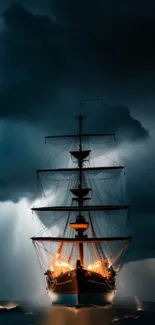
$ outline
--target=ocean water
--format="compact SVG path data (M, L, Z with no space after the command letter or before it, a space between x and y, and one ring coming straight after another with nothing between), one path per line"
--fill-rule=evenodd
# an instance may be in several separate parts
M37 324L38 324L39 316L38 316L34 314L27 314L23 312L1 312L0 310L0 325L27 325L32 324L30 325Z
M119 306L101 307L88 307L77 309L78 308L60 307L52 307L47 310L45 310L34 312L26 312L19 308L19 307L8 310L4 310L0 309L0 325L64 325L108 325L112 324L119 325L129 325L131 324L142 325L146 324L151 325L155 324L155 303L143 303L143 310L134 310L133 306L127 306L123 307Z

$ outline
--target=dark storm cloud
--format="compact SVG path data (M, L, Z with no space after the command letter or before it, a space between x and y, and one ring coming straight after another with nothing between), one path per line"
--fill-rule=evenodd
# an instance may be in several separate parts
M23 115L37 119L40 113L46 115L50 112L54 113L58 109L62 111L71 110L71 96L78 102L95 94L103 98L105 103L125 103L134 99L145 98L154 93L154 75L155 59L153 41L155 34L155 26L153 17L154 6L147 2L147 7L145 2L135 5L133 1L127 4L121 1L117 4L113 1L82 2L76 1L72 2L59 0L48 4L53 16L46 17L33 14L19 6L13 6L3 13L6 29L1 36L2 45L1 64L1 94L0 99L1 109L5 115Z
M82 110L88 117L86 121L84 119L84 124L92 130L92 129L97 132L102 132L103 129L106 132L115 132L117 137L117 142L128 141L134 141L145 140L149 138L149 131L143 126L141 122L136 119L132 117L129 108L124 105L106 105L100 100L93 99L95 100L83 102L82 106ZM96 118L96 125L93 124Z
M92 82L91 76L95 78L94 81L98 80L101 84L102 89L106 88L104 81L111 81L112 85L112 78L117 92L128 92L132 97L137 96L136 92L141 93L141 97L147 94L142 94L141 87L145 84L147 93L153 91L155 62L154 58L155 54L155 48L153 44L155 33L155 25L154 21L155 7L151 1L143 1L135 4L135 1L125 2L121 1L117 2L113 1L90 1L88 2L74 1L74 3L69 0L64 3L62 0L58 0L51 6L51 10L57 19L58 24L66 28L68 43L71 51L74 55L79 65L79 72L78 76L89 83L89 88ZM80 65L83 63L83 73L81 73ZM110 84L110 92L113 87ZM119 84L117 87L116 80ZM128 82L128 90L126 89ZM90 78L88 80L88 73ZM138 87L136 84L138 80Z
M33 133L32 140L27 139L27 135L33 127L31 123L39 126L39 134L45 135L51 127L52 133L60 131L64 132L71 128L72 122L69 116L79 111L79 102L81 98L76 94L76 81L83 66L79 66L80 62L86 62L86 71L84 67L84 81L81 77L79 91L82 97L87 95L88 84L84 85L85 78L89 79L89 75L86 74L87 66L86 52L89 51L92 62L92 68L98 65L98 54L94 52L95 48L90 46L99 31L102 31L101 24L104 24L101 19L99 25L90 25L93 12L93 8L90 2L90 17L86 15L86 8L84 4L82 14L81 23L79 19L80 9L75 1L75 7L67 2L63 8L59 1L58 11L56 7L54 13L56 19L56 23L49 17L34 14L18 5L11 6L3 14L1 20L1 32L0 36L1 44L1 53L0 64L1 68L0 115L5 121L2 131L3 136L1 146L1 181L0 185L1 195L1 200L13 199L15 201L24 196L29 196L34 190L34 172L40 163L39 156L34 153L39 146L39 138ZM119 140L126 140L131 141L148 139L148 131L144 128L140 122L132 117L129 110L126 106L118 105L108 105L99 101L95 101L87 103L85 101L81 110L89 116L88 123L89 127L94 129L94 131L117 132ZM89 28L91 37L85 44L82 31L87 33ZM15 122L17 120L30 122L26 126ZM13 167L16 161L16 171L9 167L10 161ZM77 50L76 45L79 46L80 53ZM14 120L13 125L8 119ZM96 16L101 13L97 10ZM74 106L76 98L78 103ZM66 115L66 119L64 124L64 115ZM92 75L91 83L94 84ZM96 119L96 125L93 124Z
M60 46L59 34L55 26L49 18L34 15L17 5L10 8L3 14L3 16L5 23L5 28L1 34L1 42L2 46L1 53L1 89L0 96L1 116L7 116L23 118L37 119L46 109L49 94L54 98L57 94L57 88L59 83L66 72L65 69L65 57Z
M34 152L39 140L34 134L32 141L33 145L29 147L30 139L26 144L27 138L27 134L33 126L31 124L23 127L17 123L15 125L15 120L28 121L39 126L40 130L45 129L47 133L51 127L53 131L65 132L72 123L70 118L64 124L64 116L74 115L74 110L79 112L78 104L74 105L75 99L80 100L76 93L74 83L78 75L78 70L76 66L78 54L79 56L78 60L85 59L87 45L95 66L98 60L94 57L94 48L91 52L90 43L81 43L80 48L81 53L76 53L76 49L75 45L79 43L79 36L83 37L81 34L81 28L85 31L87 24L84 20L86 8L83 6L83 14L80 26L78 10L74 10L73 6L70 7L71 11L68 17L68 2L64 10L65 19L62 18L61 3L59 7L60 15L58 15L56 10L55 15L58 16L58 23L53 22L50 17L44 16L36 15L23 8L19 5L15 5L7 9L3 14L1 20L1 32L0 36L1 44L1 57L0 61L1 73L0 107L0 117L8 120L2 130L3 135L1 146L1 181L0 185L1 193L1 200L6 200L11 198L16 201L21 197L29 194L35 190L31 179L35 169L40 162L38 156ZM112 131L117 132L119 139L133 141L148 138L148 131L142 126L140 122L132 117L129 110L126 106L117 105L107 105L99 101L88 102L82 105L82 112L87 112L90 117L88 123L91 128L93 127L94 131ZM83 97L88 86L82 90L84 83L81 78L81 85L79 91L81 91ZM17 167L16 171L8 165L10 162L14 165L17 161ZM96 35L91 29L92 41ZM9 118L14 120L13 124L9 124ZM63 87L66 87L66 92L63 96ZM76 41L72 38L75 32ZM89 20L88 28L92 27ZM70 23L76 28L71 29ZM91 16L93 12L90 3ZM67 22L67 28L62 28L64 23L65 27ZM76 98L70 100L70 95ZM73 85L70 83L73 79ZM93 124L96 119L96 125ZM74 4L76 9L77 3ZM78 37L76 33L80 33ZM57 112L59 109L59 117ZM62 119L58 118L62 115ZM46 135L44 130L43 134Z
M150 213L155 214L154 197L155 182L154 173L155 160L154 145L149 141L143 146L137 146L137 150L133 150L133 155L129 159L125 159L124 162L127 167L128 175L128 190L130 198L131 203L136 213L146 214L146 215Z
M44 157L44 131L37 128L29 123L23 122L19 122L4 120L0 124L1 135L0 148L1 161L0 162L0 201L12 200L12 201L16 202L22 197L26 197L30 199L34 199L36 190L36 170L38 166L42 166L42 162Z
M102 65L107 65L103 57L101 61L101 52L105 53L106 60L111 60L104 47L104 34L103 37L103 48L98 52L96 46L93 46L94 39L98 36L99 31L105 33L105 30L99 25L96 31L97 16L94 24L91 29L90 22L92 21L87 22L86 8L83 4L82 18L78 15L80 8L76 8L77 4L75 1L75 8L70 3L70 12L69 9L69 3L66 2L63 13L61 3L59 3L59 15L56 10L55 15L58 15L58 22L54 23L49 17L36 15L18 5L15 5L9 8L3 13L4 25L1 34L1 86L0 97L1 117L10 117L38 121L49 124L49 121L57 115L57 109L64 116L66 113L71 116L71 111L77 110L79 105L74 103L86 97L90 98L90 92L94 87L94 93L98 92L98 81L103 82L106 78L102 71ZM147 135L145 130L138 121L134 120L130 115L128 108L118 105L113 109L105 104L102 107L98 105L97 112L103 120L108 120L109 113L109 121L112 113L112 122L109 124L111 128L122 125L129 125L139 137ZM111 101L110 97L102 95L104 102ZM92 18L93 9L90 2L90 17ZM85 34L88 30L90 35L88 41ZM99 76L97 71L99 66L101 70ZM113 48L110 55L114 54ZM94 80L93 70L96 75ZM113 35L113 41L115 41L115 35ZM103 93L107 86L103 87ZM114 90L110 87L109 92ZM96 16L100 13L97 11Z

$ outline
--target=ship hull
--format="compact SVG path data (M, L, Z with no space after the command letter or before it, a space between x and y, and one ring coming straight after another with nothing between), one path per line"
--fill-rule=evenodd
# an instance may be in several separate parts
M47 277L47 284L48 284L47 288L48 292L51 297L53 304L68 305L74 305L78 304L83 305L105 305L110 303L112 298L115 293L115 277L113 277L109 280L107 280L100 274L83 269L81 266L77 267L76 269L65 273L56 278Z

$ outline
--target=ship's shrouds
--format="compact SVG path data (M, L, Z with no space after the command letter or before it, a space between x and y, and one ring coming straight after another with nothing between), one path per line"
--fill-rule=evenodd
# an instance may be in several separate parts
M79 119L79 135L53 136L46 137L46 143L51 161L49 168L37 171L38 189L40 192L40 201L37 202L32 209L44 226L43 231L32 238L40 262L45 271L47 279L47 290L51 293L55 293L59 302L65 301L58 298L68 295L76 295L78 303L85 303L90 300L93 304L97 294L101 304L108 302L109 295L116 291L115 278L117 272L121 267L123 258L128 245L131 240L129 216L129 209L125 192L125 176L124 167L117 162L115 139L113 134L104 134L94 135L82 134L82 117L80 114Z

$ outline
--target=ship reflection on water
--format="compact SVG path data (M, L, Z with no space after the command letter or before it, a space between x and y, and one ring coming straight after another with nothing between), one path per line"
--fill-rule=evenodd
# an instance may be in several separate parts
M148 311L142 311L142 305L139 301L135 296L134 303L130 303L126 305L108 305L104 307L84 307L80 308L66 307L52 307L46 315L42 321L40 325L83 325L81 324L88 325L96 325L123 324L138 324L136 325L145 324L150 324L150 319L154 320L154 312Z
M121 310L116 313L112 312L107 308L102 307L92 308L85 308L81 309L61 307L62 308L55 307L42 321L39 325L73 325L71 324L78 325L104 325L108 325L113 324L117 325L126 324L130 325L135 324L139 325L144 324L154 324L154 312L138 311L134 313L129 313L125 314Z

